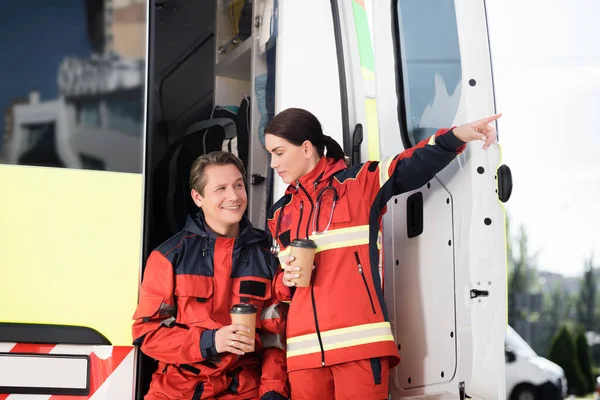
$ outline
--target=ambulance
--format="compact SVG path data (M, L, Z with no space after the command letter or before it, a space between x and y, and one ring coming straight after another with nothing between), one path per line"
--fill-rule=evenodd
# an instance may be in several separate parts
M0 399L143 399L155 364L132 344L131 327L146 258L152 249L181 228L185 215L194 212L185 178L191 159L204 152L221 148L239 155L248 169L249 217L255 226L265 229L267 210L286 188L269 167L269 156L264 147L264 125L275 113L290 107L307 108L321 120L324 132L339 141L353 164L397 154L443 127L451 127L496 113L485 0L67 0L52 3L43 0L5 3L2 14L3 68L0 97L4 120L0 151ZM506 399L504 340L507 325L505 215L503 205L513 190L509 168L501 164L500 144L485 151L476 141L425 186L390 200L382 225L380 274L394 336L402 362L390 374L390 399Z

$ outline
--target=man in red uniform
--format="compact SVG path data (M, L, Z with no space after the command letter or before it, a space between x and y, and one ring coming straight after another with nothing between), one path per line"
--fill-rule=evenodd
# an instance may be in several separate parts
M244 215L247 204L244 167L238 158L228 152L215 152L199 157L193 164L190 176L191 196L201 211L194 217L189 217L183 230L162 244L151 253L147 262L138 306L134 316L133 334L134 344L139 345L144 353L158 361L158 367L152 378L149 391L144 399L240 399L280 400L288 398L285 354L283 350L284 319L280 304L275 300L275 276L279 270L278 263L269 250L267 236L264 232L254 229ZM232 306L239 303L251 303L257 307L256 334L253 340L239 333L249 330L245 325L232 324L229 312Z

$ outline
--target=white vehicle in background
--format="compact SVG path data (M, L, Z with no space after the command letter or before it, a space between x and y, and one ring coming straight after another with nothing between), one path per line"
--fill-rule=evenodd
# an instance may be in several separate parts
M565 398L567 393L567 381L563 370L560 366L545 358L537 355L527 343L512 327L508 326L505 342L506 368L506 391L508 400L552 400Z

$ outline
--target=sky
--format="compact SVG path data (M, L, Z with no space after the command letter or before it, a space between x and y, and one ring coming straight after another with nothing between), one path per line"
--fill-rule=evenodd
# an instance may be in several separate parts
M486 0L490 36L497 111L504 113L497 126L503 151L503 162L511 168L514 184L512 197L506 205L511 221L513 235L521 225L527 230L531 252L539 251L537 268L570 276L580 276L584 267L584 259L595 253L595 265L600 266L600 50L597 43L600 33L600 0L556 0L550 1Z

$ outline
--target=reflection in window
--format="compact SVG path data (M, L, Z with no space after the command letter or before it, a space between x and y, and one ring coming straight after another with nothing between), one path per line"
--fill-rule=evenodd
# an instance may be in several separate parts
M461 62L454 0L398 0L397 7L399 50L401 61L401 77L404 90L404 101L406 117L405 134L412 145L430 136L440 127L452 126L459 104L461 93Z
M11 65L24 65L32 67L14 69L5 80L8 86L0 90L0 127L9 127L0 131L0 163L11 163L92 169L134 173L141 173L143 156L143 103L145 60L146 1L142 0L73 0L54 2L41 19L37 18L32 24L30 8L36 9L47 3L41 0L30 2L10 2L11 24L0 25L0 47L8 49L5 58L11 60ZM53 120L52 128L36 125ZM29 92L36 94L26 98Z
M84 169L97 170L106 170L105 163L101 160L95 157L89 155L83 154L79 154Z
M26 126L26 133L28 136L28 146L20 155L18 159L19 164L49 167L64 167L64 164L58 154L56 146L56 132L54 123L47 123L43 124L34 124Z
M98 103L85 103L78 105L78 111L77 120L80 125L86 127L95 128L99 128L101 125L100 108Z
M43 124L31 124L26 127L27 137L27 142L28 144L27 149L31 149L45 136L50 135L54 135L54 123L45 123Z
M119 100L118 98L107 100L107 110L108 128L113 130L138 136L141 136L142 132L142 106L141 101L142 99L141 94L138 98L130 99L124 98Z

